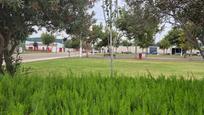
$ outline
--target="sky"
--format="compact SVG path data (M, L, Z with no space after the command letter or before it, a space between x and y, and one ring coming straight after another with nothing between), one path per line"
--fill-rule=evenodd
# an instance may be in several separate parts
M91 9L95 12L95 16L93 17L97 20L97 24L103 23L103 24L105 23L104 18L102 6L102 0L101 0L99 1L94 5L96 6ZM171 25L169 24L165 24L165 29L161 32L157 33L155 37L155 42L157 42L161 40L168 32L169 31L171 30ZM38 33L34 33L28 37L40 37L42 33L46 32L46 29L41 29L43 30L36 32ZM64 32L60 33L56 33L57 38L69 37L68 36L65 32ZM119 6L124 6L125 3L124 0L119 0L118 3L119 1ZM33 27L36 29L37 29L37 27Z

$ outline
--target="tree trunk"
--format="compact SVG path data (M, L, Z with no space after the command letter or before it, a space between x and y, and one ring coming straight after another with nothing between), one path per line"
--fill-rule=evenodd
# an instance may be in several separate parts
M182 58L183 54L183 49L181 49L181 53L180 55Z
M166 56L168 53L168 49L164 49L166 50L166 54L165 52Z
M49 45L47 45L46 48L47 52L49 52Z
M204 55L203 51L199 46L198 50L199 50L203 60L204 60Z
M200 51L201 53L202 58L204 61L204 55L202 51Z
M10 55L8 50L6 49L4 52L4 58L6 66L6 69L9 74L13 76L15 73L15 69L13 65L13 62L12 55Z
M83 54L82 47L82 40L80 38L80 59L82 56L82 52Z
M89 57L88 50L87 48L86 50L86 57L88 58Z
M201 54L202 58L204 60L204 50L202 50L202 46L204 45L204 40L203 39L199 39L201 42L202 43L202 46L198 47L199 52L200 51L200 54ZM198 41L197 42L198 42ZM199 43L198 43L199 44Z
M10 43L9 41L6 41L7 44L5 45L4 54L4 58L7 72L12 76L14 76L17 70L17 67L19 63L20 65L19 60L20 59L15 59L11 56L13 55L16 48L19 44L18 42L14 41L12 42L14 43ZM17 55L18 57L18 54Z
M3 58L4 44L4 38L2 34L0 32L0 75L3 74L4 74L3 67Z
M146 48L145 51L145 57L147 57L149 55L148 50L148 48Z
M4 74L3 63L3 52L0 52L0 75L3 74Z
M193 49L190 50L190 55L188 56L192 57L193 53Z
M117 51L118 47L115 48L115 53L119 53Z
M95 51L93 47L92 50L92 55L95 55Z
M197 35L191 34L193 33L189 30L190 29L185 27L185 25L184 27L185 23L181 23L181 25L188 37L189 36L188 38L187 36L188 41L189 41L195 45L196 47L197 45L198 50L199 50L203 60L204 60L204 55L203 51L199 45L199 41L197 39ZM198 39L200 40L203 45L204 43L203 39Z
M137 45L135 45L135 58L137 58Z

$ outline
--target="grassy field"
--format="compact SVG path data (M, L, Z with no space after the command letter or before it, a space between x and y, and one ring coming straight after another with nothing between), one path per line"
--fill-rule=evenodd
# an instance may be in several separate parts
M92 59L94 58L87 59L72 58L68 59L63 59L26 63L22 65L26 68L31 67L32 69L31 74L25 74L20 72L13 78L7 75L0 77L0 115L58 115L56 114L65 115L204 115L204 79L186 79L189 73L193 73L196 78L200 78L204 75L203 66L204 62L173 62L151 61L144 61L120 59L114 61L115 69L119 74L117 74L113 77L108 76L109 71L108 64L109 60L105 59ZM160 75L165 74L161 76L155 79L156 75ZM152 75L146 75L149 71ZM173 76L166 77L171 74ZM184 77L178 77L179 75Z
M204 77L204 62L181 62L175 61L177 62L151 61L142 61L131 59L120 59L114 61L114 70L118 73L120 74L124 74L130 76L134 76L147 74L149 71L153 76L166 75L166 76L173 75L182 76L189 77L187 76L194 77ZM37 62L27 63L22 66L26 67L30 67L32 68L32 72L40 74L58 73L64 74L65 73L69 72L70 70L74 72L75 73L88 73L92 72L96 73L109 74L109 60L107 59L95 59L91 58L89 59L83 58L84 59L75 58L71 58L69 59L63 59L55 60L43 61Z
M189 80L170 78L167 79L161 78L156 79L151 77L147 78L147 76L143 77L136 77L134 78L122 76L108 77L98 74L84 74L82 77L74 74L68 74L66 77L61 75L50 75L46 77L34 75L28 76L17 76L13 78L7 77L0 77L0 114L3 115L204 115L204 80Z

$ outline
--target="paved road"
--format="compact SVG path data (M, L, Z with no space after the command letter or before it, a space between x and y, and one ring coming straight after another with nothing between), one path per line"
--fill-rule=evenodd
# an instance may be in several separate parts
M64 58L75 57L79 57L79 52L72 52L71 54L70 52L70 56L68 53L36 53L26 54L22 54L19 56L23 59L22 61L23 63L28 62L32 62L39 61L48 60L57 59Z
M72 52L71 54L70 52L70 56L68 53L41 53L27 54L21 54L20 56L22 57L23 61L24 62L28 62L41 61L45 60L58 59L63 58L74 57L78 57L79 55L79 53L77 52Z
M75 57L79 57L79 52L72 52L71 54L70 52L70 56L68 53L34 53L26 54L22 54L19 56L23 59L22 62L30 62L41 61L46 60L57 59L64 58ZM202 59L198 57L196 58L171 58L167 57L169 58L165 57L148 57L144 60L152 60L167 61L202 61ZM104 58L102 55L101 58ZM120 59L119 57L118 59Z
M186 57L188 58L179 57L175 58L177 57L148 57L144 60L153 60L166 61L202 61L204 60L200 57Z
M179 57L169 56L158 56L154 57L148 56L142 60L157 61L202 61L204 60L200 57L196 57L196 56L184 58L185 57L181 57L177 56ZM135 55L116 55L116 59L135 59ZM102 53L101 55L93 55L95 56L91 55L90 56L94 58L99 58L103 59L104 57ZM106 57L104 58L109 58L110 57Z

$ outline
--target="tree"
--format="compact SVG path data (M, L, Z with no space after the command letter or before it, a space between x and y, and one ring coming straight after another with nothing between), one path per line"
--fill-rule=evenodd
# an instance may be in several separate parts
M129 51L129 47L133 45L132 44L131 42L127 40L123 40L121 44L126 47L127 47L127 51Z
M110 41L109 40L110 35L108 30L104 30L106 31L102 31L101 35L99 39L99 42L97 43L97 47L101 48L104 47L108 47L109 48ZM112 31L112 35L113 41L115 41L119 42L117 39L117 32L116 31Z
M109 47L108 47L110 54L110 75L113 76L113 59L114 57L113 52L114 54L113 47L113 27L115 23L117 18L118 18L118 0L103 0L103 6L102 4L103 9L104 17L106 25L106 31L110 32L109 33Z
M74 0L70 1L66 0L28 0L3 0L5 1L0 1L0 36L0 74L4 73L3 66L2 67L3 61L4 60L5 60L7 72L11 74L13 76L16 70L14 63L15 62L13 57L12 56L14 52L14 51L21 41L24 41L27 36L31 33L35 31L32 26L38 26L39 28L43 27L47 28L48 31L60 31L69 29L71 24L77 21L79 16L79 10L84 8L90 6L90 1L88 0Z
M169 41L170 45L171 45L181 48L184 53L188 50L193 49L191 48L195 48L193 44L194 43L192 43L187 40L187 36L182 28L178 27L174 27L165 37L166 40Z
M48 47L46 48L48 52L48 48L51 43L55 42L55 36L52 35L47 33L43 33L41 36L42 42L44 44Z
M89 47L88 40L89 42L90 29L93 23L95 23L95 19L93 19L94 14L95 15L93 11L91 14L88 12L87 11L89 7L83 7L85 8L80 8L78 12L78 16L77 21L76 21L70 25L70 26L66 31L72 35L76 38L80 39L80 57L82 57L83 44L85 44L85 46L86 52ZM87 53L88 55L88 52Z
M122 41L123 34L121 34L118 32L115 34L116 36L114 40L113 44L116 50L115 51L116 53L118 48L121 44L121 40ZM114 34L113 33L113 35L114 35Z
M64 44L66 49L67 48L77 48L78 50L80 42L79 39L71 38L73 39L67 40Z
M146 33L138 35L138 38L137 45L141 47L139 48L143 48L141 49L143 50L154 44L154 40L152 34L150 33Z
M103 33L103 25L101 24L99 25L92 25L92 29L91 29L89 37L89 41L92 46L92 51L94 55L94 50L97 46L97 42L98 42L100 38L101 40Z
M158 12L164 16L164 18L169 19L166 21L168 21L174 25L179 26L182 28L187 39L191 44L192 42L194 47L195 45L201 53L201 54L204 60L203 46L204 42L204 21L203 23L204 17L204 12L203 14L204 6L204 1L202 0L162 0L158 0L156 1L152 1L154 6L156 6L158 10L154 12ZM173 18L173 23L172 21ZM199 44L201 43L202 45ZM149 1L151 0L147 0Z
M153 38L155 34L159 31L160 18L159 14L155 14L154 12L156 8L154 7L152 7L151 2L143 0L134 1L132 0L126 0L127 6L129 8L124 9L124 7L120 12L120 17L117 21L117 27L126 34L127 38L132 39L134 39L135 48L136 50L138 45L139 46L142 48L146 48L153 44L154 40ZM136 51L135 53L137 56L137 50L134 51Z
M163 38L159 43L160 50L161 49L163 49L163 54L165 54L165 50L167 50L171 45L168 39L167 38L168 37Z

